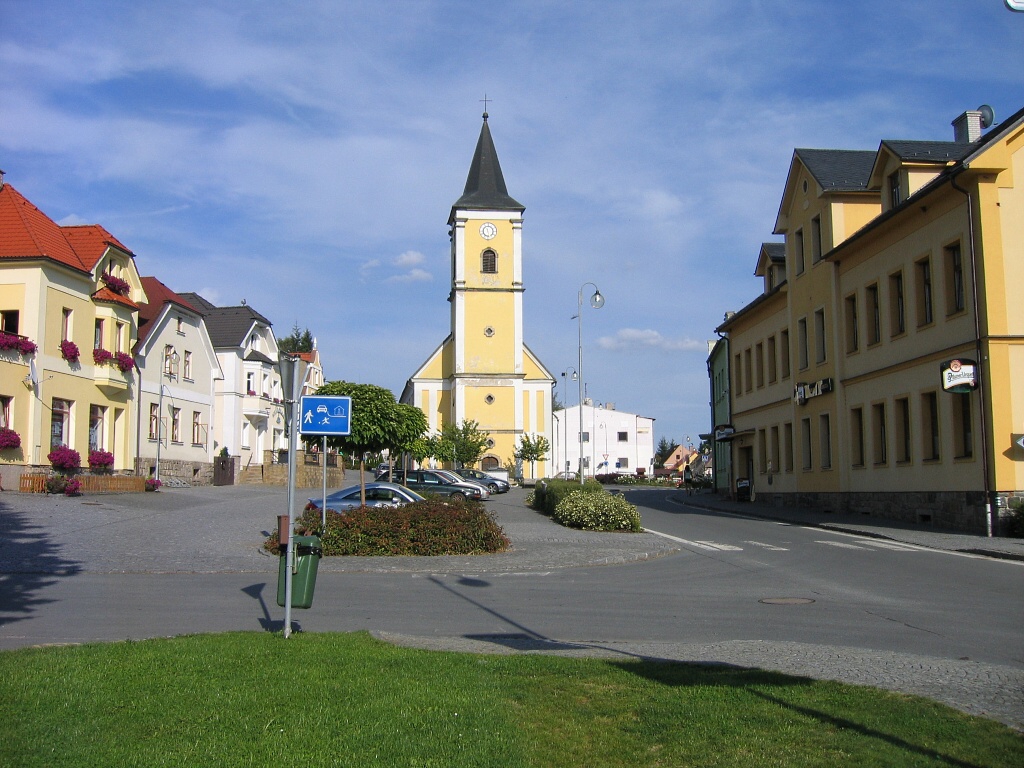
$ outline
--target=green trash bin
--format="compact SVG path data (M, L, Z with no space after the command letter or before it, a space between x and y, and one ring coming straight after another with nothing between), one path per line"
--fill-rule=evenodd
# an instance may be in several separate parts
M310 608L313 600L319 561L322 556L321 540L315 536L295 536L295 564L292 577L292 608ZM286 588L287 560L286 553L282 552L280 559L277 604L282 607L286 605Z

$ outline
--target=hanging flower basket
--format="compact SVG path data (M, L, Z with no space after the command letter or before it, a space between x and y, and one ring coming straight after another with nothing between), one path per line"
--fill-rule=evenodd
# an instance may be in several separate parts
M101 348L95 348L93 351L93 360L96 365L101 365L110 362L114 357L113 353Z
M130 293L131 287L129 283L108 273L102 273L101 279L111 291L120 295L126 296Z
M26 337L21 336L4 332L0 332L0 350L14 350L25 356L33 354L37 351L37 345Z
M60 348L63 359L73 363L78 362L80 355L80 351L77 345L73 342L69 340L64 340L60 342Z
M16 449L21 447L21 439L19 434L11 428L4 427L0 429L0 450L7 449Z

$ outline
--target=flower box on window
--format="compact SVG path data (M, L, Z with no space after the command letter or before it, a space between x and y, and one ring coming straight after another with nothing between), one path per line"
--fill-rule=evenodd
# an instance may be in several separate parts
M3 426L0 430L0 450L7 449L15 449L21 447L21 439L19 434L12 429Z
M119 352L114 355L114 361L118 368L123 372L129 372L134 366L134 359L130 354L123 352Z
M113 353L101 348L95 348L93 351L93 359L95 364L98 365L105 364L111 361L114 357Z
M110 273L102 273L101 278L108 288L119 295L126 296L130 293L131 287L129 283L122 279L109 274Z
M16 334L12 334L4 332L0 332L0 350L14 350L23 355L30 355L35 353L37 349L37 345L27 338Z
M63 359L73 363L78 362L80 355L80 351L77 345L73 342L69 340L64 340L60 342L60 348Z

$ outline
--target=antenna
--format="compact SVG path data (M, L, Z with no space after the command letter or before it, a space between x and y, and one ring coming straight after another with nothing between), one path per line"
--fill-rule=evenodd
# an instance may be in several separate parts
M993 125L995 117L994 109L985 103L977 108L977 110L981 115L981 125L983 129L987 129Z

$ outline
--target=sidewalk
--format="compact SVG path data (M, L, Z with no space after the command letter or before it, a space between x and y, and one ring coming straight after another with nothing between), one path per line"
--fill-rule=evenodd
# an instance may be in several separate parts
M982 536L934 528L927 525L861 515L832 513L812 508L767 504L759 502L740 502L727 499L710 492L698 492L691 496L680 491L672 496L675 502L708 510L775 520L901 542L927 548L981 555L996 558L1024 561L1024 539Z

